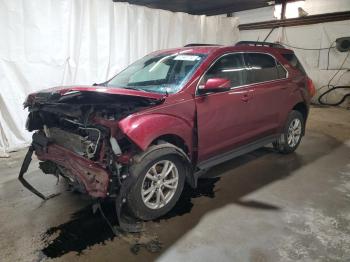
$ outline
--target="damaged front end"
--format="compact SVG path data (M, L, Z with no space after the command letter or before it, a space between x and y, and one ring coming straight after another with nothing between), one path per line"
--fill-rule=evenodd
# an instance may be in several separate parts
M23 177L30 163L32 154L35 153L40 162L39 167L46 174L51 174L65 178L73 189L87 194L96 199L102 199L108 197L115 198L117 202L117 212L120 212L128 188L132 183L132 177L128 175L128 165L131 157L140 150L118 128L118 121L129 115L147 108L160 104L163 99L154 97L144 97L139 95L121 94L114 88L114 92L103 92L97 87L90 88L74 88L38 93L29 96L25 104L29 111L26 127L29 131L35 131L32 143L25 158L18 178L24 186L39 197L45 200L53 196L46 197L27 182Z

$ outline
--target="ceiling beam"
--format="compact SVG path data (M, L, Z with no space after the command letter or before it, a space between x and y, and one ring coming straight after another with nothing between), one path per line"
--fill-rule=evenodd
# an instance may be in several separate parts
M330 22L346 20L350 20L350 11L346 11L344 12L339 12L322 14L303 17L280 20L273 20L269 21L252 23L242 24L238 26L239 30L250 30L265 29L269 29L279 27L287 27L304 25L315 24L319 23Z
M231 4L222 6L218 6L218 5L214 7L206 9L201 9L197 7L195 7L188 12L189 14L196 15L202 15L204 14L209 16L214 15L224 14L249 10L265 7L270 6L266 3L263 2L258 4L254 3L247 3L244 5L240 6L235 4Z
M224 14L241 11L270 6L268 3L270 0L210 0L144 0L110 0L116 2L127 2L131 4L146 6L152 8L167 10L174 12L185 12L194 15L213 15Z

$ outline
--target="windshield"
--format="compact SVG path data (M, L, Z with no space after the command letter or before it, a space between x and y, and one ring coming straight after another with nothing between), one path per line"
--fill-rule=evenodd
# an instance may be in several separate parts
M189 77L203 60L205 56L201 54L182 54L177 53L173 54L148 55L132 64L123 71L121 72L108 82L105 84L108 86L129 89L135 89L150 92L162 93L163 94L170 93L168 94L179 92Z

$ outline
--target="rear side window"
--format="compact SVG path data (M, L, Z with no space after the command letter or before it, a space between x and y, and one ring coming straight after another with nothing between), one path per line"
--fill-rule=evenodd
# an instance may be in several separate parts
M287 72L285 68L278 62L277 63L277 70L279 78L282 79L287 77Z
M285 53L287 54L282 54L283 57L295 68L299 70L302 74L306 75L306 73L302 65L298 59L295 54L291 53Z
M245 61L248 68L247 73L247 84L249 84L268 81L275 80L280 78L279 75L276 65L276 63L275 59L271 56L266 54L258 53L245 53L244 56Z
M230 54L222 57L215 62L202 79L201 84L203 84L210 78L225 78L231 80L231 87L239 86L244 84L244 69L245 69L242 54Z

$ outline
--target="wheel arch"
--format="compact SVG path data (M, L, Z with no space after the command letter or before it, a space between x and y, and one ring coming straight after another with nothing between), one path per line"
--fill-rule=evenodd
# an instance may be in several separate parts
M155 145L164 142L174 145L179 148L183 150L188 156L189 152L189 148L184 139L181 137L177 135L173 134L164 134L154 139L151 143L153 145Z
M147 150L152 145L158 140L163 140L178 147L191 157L192 151L193 127L193 122L192 124L180 118L174 116L162 114L148 114L150 115L138 116L124 119L118 123L122 132L143 151Z
M295 104L292 109L293 110L299 111L303 116L305 123L308 116L309 110L309 109L305 102L300 102L296 104Z
M304 126L302 134L304 137L305 133L305 128L306 122L308 115L309 111L309 107L307 106L305 102L300 102L296 104L295 104L292 109L293 110L300 112L302 114L304 122Z

